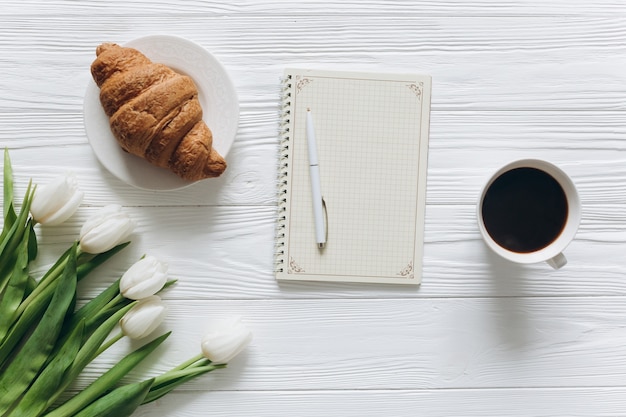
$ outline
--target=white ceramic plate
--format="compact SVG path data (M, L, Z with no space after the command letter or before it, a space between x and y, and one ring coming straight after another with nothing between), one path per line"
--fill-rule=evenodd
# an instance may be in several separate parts
M177 37L162 35L156 35L136 39L124 45L137 49L153 61L164 64L178 72L190 76L197 85L199 92L199 100L203 110L203 119L213 132L213 146L225 158L235 138L239 119L239 105L236 91L228 74L216 58L203 48L193 42ZM99 89L93 80L89 81L84 102L84 121L89 143L102 165L118 178L128 184L142 189L155 190L171 190L185 187L193 183L180 178L166 169L157 167L138 157L123 151L111 132L108 118L104 112L99 99Z

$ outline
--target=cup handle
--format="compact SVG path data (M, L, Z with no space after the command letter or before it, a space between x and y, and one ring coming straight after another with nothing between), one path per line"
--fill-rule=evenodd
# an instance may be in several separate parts
M555 269L558 269L564 266L567 262L567 260L565 256L561 253L558 254L552 258L547 260L546 262Z

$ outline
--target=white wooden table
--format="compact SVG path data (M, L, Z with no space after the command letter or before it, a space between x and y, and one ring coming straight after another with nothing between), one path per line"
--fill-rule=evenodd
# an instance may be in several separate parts
M135 413L139 416L512 416L626 416L626 0L398 1L327 1L236 0L231 2L147 0L71 1L4 0L0 9L0 146L10 148L19 195L30 177L37 183L72 168L87 196L78 213L63 226L41 232L42 254L34 267L43 270L74 239L87 216L105 204L122 203L139 224L131 246L80 286L83 298L93 296L143 254L150 253L167 261L179 284L164 295L171 311L163 327L175 332L142 373L157 374L196 354L208 318L239 313L254 332L254 342L228 368L205 376ZM414 71L433 75L433 92L423 284L418 288L373 285L313 283L277 284L273 275L279 76L287 64L308 63L335 69ZM240 126L224 177L177 191L157 193L130 188L98 164L83 130L82 103L96 44L106 41L123 42L151 34L179 35L200 44L221 60L235 83L241 106ZM490 253L480 239L475 219L475 203L481 186L495 169L511 160L526 157L548 159L563 168L577 184L584 208L580 231L566 252L570 264L556 272L546 265L514 266ZM87 370L90 377L108 366L129 346L122 346Z

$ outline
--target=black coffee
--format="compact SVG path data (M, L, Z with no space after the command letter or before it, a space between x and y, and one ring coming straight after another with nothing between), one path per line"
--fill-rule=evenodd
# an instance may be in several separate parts
M511 170L501 175L490 185L484 197L482 205L482 216L487 232L496 243L509 250L522 253L534 252L547 246L559 236L565 225L568 214L568 207L566 195L559 183L550 175L539 169L523 167Z

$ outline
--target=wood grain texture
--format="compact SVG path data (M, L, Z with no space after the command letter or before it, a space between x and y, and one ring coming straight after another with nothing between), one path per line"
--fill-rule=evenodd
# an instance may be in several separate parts
M428 205L426 215L423 283L419 288L409 289L386 285L359 285L340 283L276 283L273 273L273 246L276 212L274 206L163 207L127 206L127 210L138 225L130 246L82 285L84 296L94 296L103 286L103 282L112 282L146 252L166 260L174 277L181 282L170 296L180 300L245 299L396 298L549 296L620 296L626 294L626 258L622 255L626 240L626 219L620 206L588 209L584 212L582 225L574 241L566 250L570 265L556 272L544 264L524 266L512 265L493 254L479 238L474 205ZM64 226L39 229L42 252L32 268L40 276L78 235L81 224L99 207L83 207Z
M0 146L10 149L18 195L22 195L30 178L40 185L71 168L87 193L83 206L64 226L37 229L42 251L32 266L33 275L41 274L74 241L85 219L105 204L122 204L138 224L130 246L79 285L80 303L95 295L147 252L169 262L171 276L180 281L163 295L171 310L161 330L174 330L173 336L127 381L161 372L198 353L200 337L215 317L238 313L252 329L255 337L249 349L224 369L208 375L137 411L137 416L391 416L598 417L626 415L626 211L626 3L622 0L413 1L241 0L230 2L147 0L73 1L3 1L0 27ZM333 283L276 283L273 274L279 85L284 66L297 64L321 68L429 73L433 78L423 281L419 288ZM98 164L83 129L83 98L96 45L104 41L121 42L159 32L189 38L209 50L222 62L233 79L242 106L239 129L224 177L170 192L159 193L129 188ZM566 252L569 264L557 272L545 265L515 266L497 257L481 242L476 223L475 200L488 177L504 163L527 157L547 159L562 167L576 182L583 206L582 226ZM137 343L122 342L91 365L74 390L84 385Z
M201 335L210 328L211 321L224 315L241 315L254 333L254 338L247 350L229 364L228 368L214 372L208 377L213 391L350 390L411 390L426 389L558 387L622 387L626 364L623 347L626 342L626 329L621 322L626 312L625 297L506 297L462 299L447 299L321 300L241 300L168 302L169 312L162 329L172 329L173 333L156 355L159 361L149 370L140 370L126 379L133 380L158 374L198 354ZM122 343L107 356L96 360L84 375L89 378L112 364L129 346ZM180 390L203 390L208 381L194 380Z
M238 92L245 92L242 102L245 107L250 98L259 98L262 105L274 101L279 73L286 64L313 61L320 65L357 69L417 71L434 74L433 109L497 110L506 109L622 110L626 107L624 75L626 30L623 17L591 17L575 19L555 16L527 19L511 17L365 17L354 19L332 15L294 19L288 16L260 17L246 15L225 19L220 16L191 15L181 20L159 15L135 17L102 15L88 20L55 15L23 18L0 17L0 47L4 56L2 70L0 109L29 111L80 110L84 86L89 76L87 69L94 56L95 45L105 41L123 42L167 29L167 33L190 38L215 54L231 72ZM52 38L47 34L63 30L63 37ZM580 79L593 79L599 82L585 83Z
M577 183L584 206L602 204L626 204L626 144L622 139L626 133L622 112L506 111L443 111L433 112L429 155L427 204L474 204L481 188L493 172L510 160L530 157L547 159L561 166ZM275 205L276 156L278 151L277 131L278 127L277 100L273 102L265 112L242 112L239 133L228 159L229 169L222 178L197 184L187 189L159 194L157 203L152 192L128 188L104 169L90 150L83 126L82 114L0 114L0 143L10 147L18 187L24 188L29 177L42 184L50 174L61 174L70 168L77 172L88 193L86 201L94 206L117 202L132 205L175 205L198 204ZM36 152L41 147L46 152Z
M165 0L150 1L148 8L145 2L140 0L121 2L100 2L96 0L82 1L78 3L68 0L54 0L41 4L35 0L21 2L13 0L4 2L4 13L14 15L26 15L59 14L66 15L99 13L119 15L135 15L204 13L230 16L248 14L254 15L311 14L363 14L380 15L382 10L385 15L407 14L422 15L459 15L504 16L518 13L524 17L542 15L607 15L623 13L623 2L618 0L599 0L592 3L580 0L571 1L557 0L546 2L535 0L501 1L493 0L485 0L469 3L451 0L434 2L425 0L413 1L396 0L390 1L348 1L339 3L327 0L307 0L295 2L288 0L261 1L249 0L237 0L226 4L194 0L188 0L173 8L171 3Z
M555 388L551 389L441 390L413 390L315 391L301 390L270 392L265 391L227 392L185 392L144 407L136 412L137 416L148 416L161 415L183 417L220 416L256 417L277 415L307 417L329 416L358 417L366 415L372 417L412 417L416 415L426 415L434 417L465 416L504 417L530 416L537 417L571 416L584 417L613 417L626 413L623 403L624 389L602 388L569 389Z

